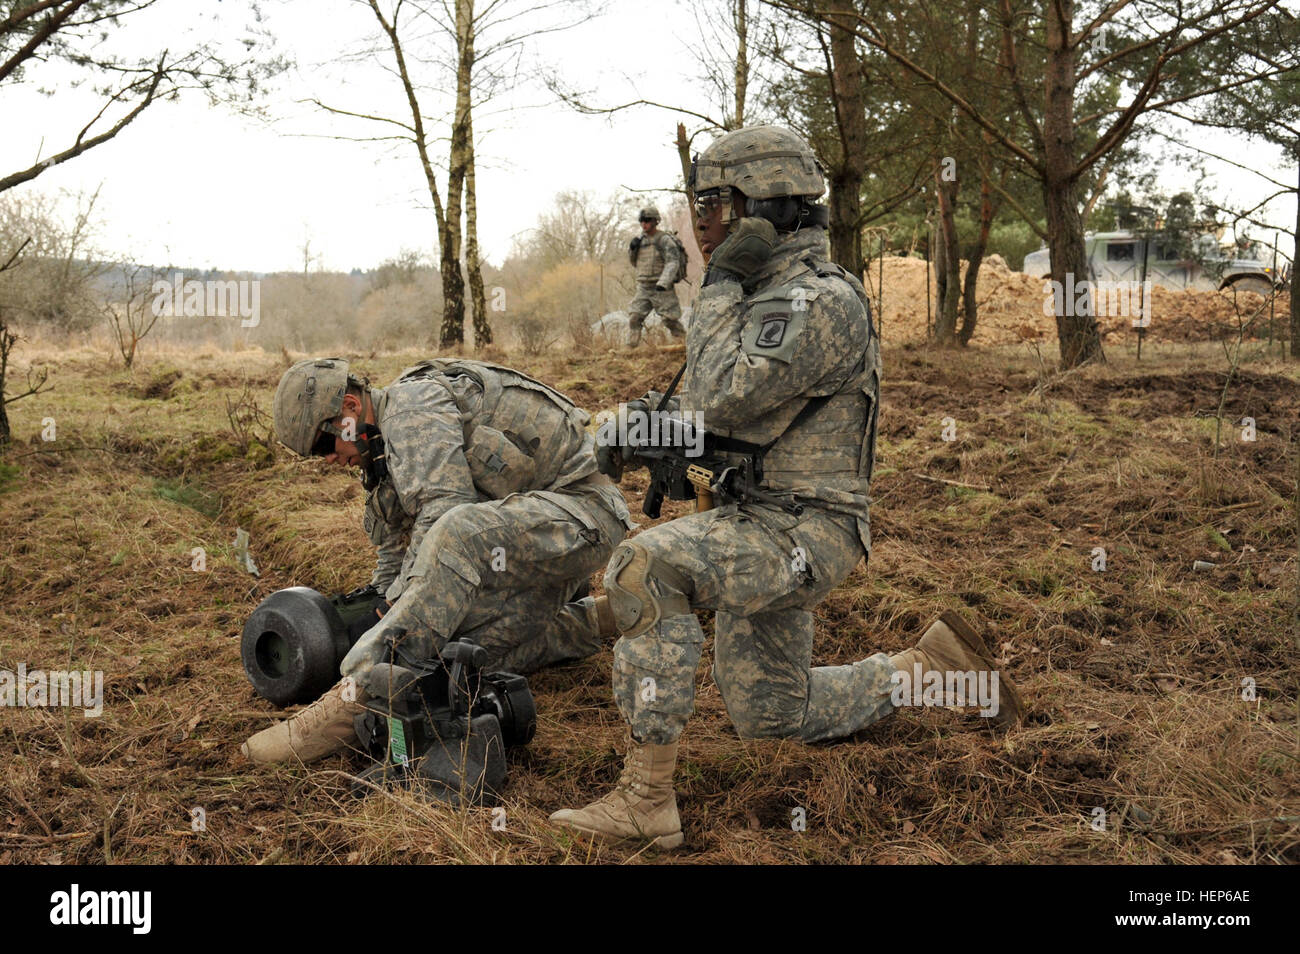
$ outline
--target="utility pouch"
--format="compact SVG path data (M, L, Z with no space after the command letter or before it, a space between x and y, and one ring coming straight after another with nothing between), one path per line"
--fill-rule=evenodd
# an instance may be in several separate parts
M534 446L530 446L522 437L479 424L470 434L465 451L473 482L478 489L493 499L502 499L511 494L531 489L535 476Z

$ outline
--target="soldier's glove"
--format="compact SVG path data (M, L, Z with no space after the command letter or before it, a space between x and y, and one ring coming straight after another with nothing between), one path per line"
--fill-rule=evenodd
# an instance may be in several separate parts
M621 480L624 471L629 465L634 469L642 465L633 456L634 448L618 443L619 438L633 429L633 422L641 415L648 415L651 409L650 403L645 397L626 402L619 410L619 415L623 417L625 431L620 435L620 422L617 417L612 421L614 428L611 440L601 440L598 432L596 455L599 471L617 481ZM645 430L643 425L639 430Z
M629 250L634 253L638 251L642 241L642 237L638 236L629 241Z
M733 231L712 253L703 285L707 286L720 281L736 281L744 285L746 281L756 274L771 257L777 238L775 227L768 220L756 217L741 218Z
M608 476L616 482L621 481L624 465L621 449L617 446L602 443L596 447L596 456L599 472Z
M658 396L656 392L648 392L646 396L626 402L627 412L629 416L629 429L631 429L632 414L645 415L646 424L642 430L648 427L649 416L658 402L651 399L652 395ZM646 465L640 459L634 456L634 447L623 445L620 449L624 469L638 469Z
M664 292L668 290L668 288L661 284L656 284L655 289L660 292Z
M664 393L653 390L650 390L637 401L644 403L648 410L657 410L663 401ZM666 411L674 411L678 409L679 401L679 397L673 397L667 403L664 409Z
M363 682L372 667L381 662L385 661L387 650L384 636L393 628L381 619L362 635L345 656L340 665L341 675L353 677L357 682Z

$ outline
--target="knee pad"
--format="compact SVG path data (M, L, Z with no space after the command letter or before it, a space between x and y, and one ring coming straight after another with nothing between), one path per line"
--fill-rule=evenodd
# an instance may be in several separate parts
M665 617L690 613L690 606L685 594L691 588L683 576L654 557L643 545L633 541L620 544L612 555L604 577L604 584L619 632L626 637L638 637Z

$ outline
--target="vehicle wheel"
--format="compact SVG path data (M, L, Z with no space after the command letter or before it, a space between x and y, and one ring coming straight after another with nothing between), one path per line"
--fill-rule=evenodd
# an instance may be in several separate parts
M1269 281L1263 278L1251 276L1239 279L1220 290L1224 293L1231 296L1235 293L1250 292L1266 297L1272 293L1273 289Z

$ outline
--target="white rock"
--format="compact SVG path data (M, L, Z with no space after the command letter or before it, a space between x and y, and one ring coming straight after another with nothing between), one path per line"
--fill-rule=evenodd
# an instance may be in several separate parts
M594 333L604 336L610 346L626 346L629 342L629 314L624 310L618 310L606 314L591 325L591 329ZM670 341L671 335L656 312L652 311L647 317L643 326L645 338L655 337ZM690 307L682 308L681 324L685 328L689 328L692 311Z

